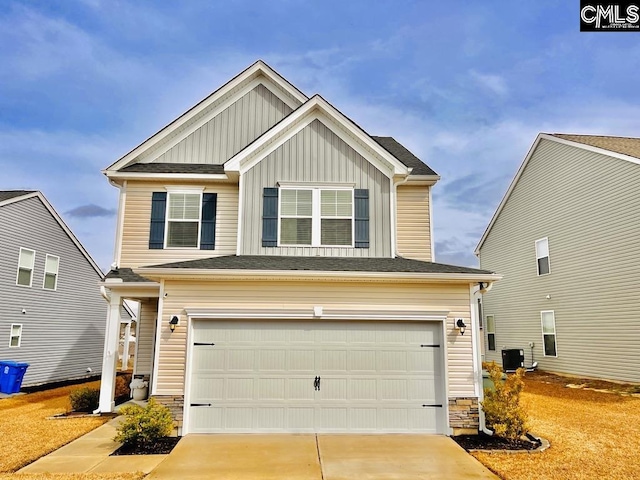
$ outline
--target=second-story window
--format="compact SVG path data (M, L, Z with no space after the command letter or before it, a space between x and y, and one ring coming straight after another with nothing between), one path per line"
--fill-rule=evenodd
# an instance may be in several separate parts
M543 238L535 242L535 246L537 263L537 268L538 276L545 275L550 273L549 252L549 247L548 238Z
M20 248L17 277L16 284L24 286L31 287L35 260L35 251L24 248Z
M353 188L282 188L280 196L280 232L279 241L280 245L325 246L353 246L353 217L354 213L353 204Z
M169 192L168 197L166 247L174 247L197 248L199 239L200 231L201 193L187 193Z
M43 283L43 288L50 290L56 290L57 286L57 282L59 265L59 257L51 255L46 255L45 266L44 278Z

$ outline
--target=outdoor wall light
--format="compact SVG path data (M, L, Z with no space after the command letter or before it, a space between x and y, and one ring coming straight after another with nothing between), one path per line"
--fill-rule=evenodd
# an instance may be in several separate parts
M461 335L465 335L464 334L466 328L466 324L464 322L462 318L458 318L456 322L456 327L460 332Z
M173 332L178 324L179 324L179 317L174 315L175 316L172 316L169 322L169 326L172 333Z

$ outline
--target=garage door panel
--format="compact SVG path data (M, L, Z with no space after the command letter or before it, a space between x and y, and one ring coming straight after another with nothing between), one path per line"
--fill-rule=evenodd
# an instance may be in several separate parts
M288 353L287 371L295 373L315 373L316 369L315 350L290 350Z
M288 379L288 389L287 396L289 400L296 401L311 401L315 400L316 392L313 387L313 383L314 377L295 378Z
M245 372L254 371L256 367L255 363L256 351L252 349L242 349L240 350L228 350L226 358L226 370L229 372Z
M224 385L225 379L213 376L210 374L199 374L192 377L191 401L195 403L202 403L206 400L217 400L215 401L224 400L223 391L224 393Z
M376 351L376 370L381 373L387 372L390 373L392 372L403 373L407 372L408 365L407 358L407 352L403 351Z
M402 432L443 433L446 427L441 408L422 408L423 404L442 405L441 348L431 346L439 344L441 325L437 323L359 322L273 322L207 321L194 321L193 341L215 345L193 345L189 402L212 407L194 406L189 409L189 432L356 432L369 433ZM321 377L319 391L314 386L315 377Z
M347 351L340 349L331 349L329 350L324 350L316 351L316 356L317 360L316 365L316 370L320 372L338 372L342 373L347 371Z

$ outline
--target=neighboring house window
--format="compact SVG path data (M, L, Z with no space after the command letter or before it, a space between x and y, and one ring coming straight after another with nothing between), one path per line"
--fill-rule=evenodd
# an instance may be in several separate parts
M280 245L339 246L353 246L354 208L353 189L322 189L318 188L300 189L282 188L280 198Z
M486 315L487 345L488 351L496 351L495 332L495 322L494 315Z
M32 286L32 281L35 258L35 251L23 248L20 248L18 267L17 277L16 284L19 285L30 287Z
M20 347L21 341L22 325L20 324L12 324L11 327L9 347Z
M553 311L541 311L541 317L543 340L544 356L557 357L556 340L555 316Z
M215 250L215 242L217 193L202 193L202 189L187 191L152 192L149 243L149 249L180 248L198 248L202 250Z
M549 249L548 238L543 238L535 242L536 255L537 263L537 271L539 276L541 275L550 274Z
M59 265L59 257L51 255L46 255L45 268L43 285L43 289L56 290L57 286L58 271Z

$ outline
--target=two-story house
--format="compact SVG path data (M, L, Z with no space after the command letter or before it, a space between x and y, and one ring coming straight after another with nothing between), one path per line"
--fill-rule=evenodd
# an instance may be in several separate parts
M483 304L486 360L500 362L502 348L524 349L527 364L536 361L543 370L564 374L640 383L640 296L636 290L640 263L640 138L540 133L535 140L492 218L476 249L482 268L495 269L505 276L483 298Z
M439 175L391 137L372 137L320 96L308 97L260 60L103 171L111 183L120 189L115 265L104 283L111 295L100 411L111 411L118 311L123 297L141 301L135 373L149 377L152 396L171 407L182 433L233 432L477 432L480 365L472 290L487 285L500 277L488 271L434 263L430 197Z
M97 287L104 277L101 270L42 193L35 191L13 190L0 192L0 360L10 360L29 364L22 386L32 386L76 379L101 373L102 353L107 306Z

